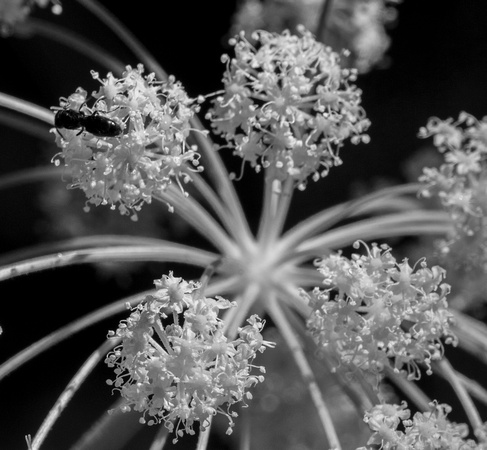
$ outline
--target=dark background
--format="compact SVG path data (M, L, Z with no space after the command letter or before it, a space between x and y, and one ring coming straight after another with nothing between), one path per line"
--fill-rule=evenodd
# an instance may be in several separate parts
M404 180L404 165L412 155L427 144L416 137L418 130L432 116L457 118L459 111L466 111L480 118L487 113L487 3L482 0L463 2L448 0L430 0L426 2L405 1L399 8L397 25L389 31L393 43L387 53L391 63L387 69L376 69L359 77L358 84L363 90L363 105L372 122L370 145L347 146L341 154L345 164L333 170L326 180L310 184L305 192L296 194L289 221L293 223L326 206L347 199L356 185L372 186L379 179ZM0 360L4 360L35 340L98 306L152 285L152 280L168 270L163 264L153 264L135 269L129 276L115 277L92 267L78 267L58 270L7 281L0 285L1 314L0 321L5 333L0 337ZM122 8L119 2L101 2L135 33L167 71L182 81L191 97L219 89L223 66L220 60L235 5L235 1L212 3L193 0L162 3L139 0ZM118 319L93 328L28 364L0 384L0 450L25 449L23 437L28 432L34 434L42 419L79 365L103 339L107 330L117 327ZM96 87L89 72L92 68L106 74L105 69L59 45L42 38L27 39L10 38L0 40L0 90L47 107L57 105L59 97L68 95L81 85L89 90ZM45 185L34 184L1 190L0 251L5 253L54 238L46 229L46 219L38 198ZM91 377L92 384L82 391L53 432L45 447L51 449L63 449L83 430L92 410L101 412L108 407L110 399L94 393L95 386L101 386L110 373L103 367ZM50 162L55 147L46 150L46 143L0 123L1 174ZM49 20L83 34L116 55L127 64L135 65L139 62L101 25L75 2L64 0L64 14L55 18L46 11L37 11L34 16ZM247 167L244 178L237 186L251 223L255 225L258 217L261 195L261 179ZM175 230L162 218L164 237L175 236ZM119 228L128 234L136 228L127 219ZM226 153L223 158L236 170L241 164ZM189 232L183 238L189 242L205 243ZM214 448L225 448L215 443Z

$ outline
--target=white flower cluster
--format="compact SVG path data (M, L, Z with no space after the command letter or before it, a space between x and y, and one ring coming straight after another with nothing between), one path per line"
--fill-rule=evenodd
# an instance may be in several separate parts
M388 246L373 244L371 248L366 247L367 255L352 254L351 260L339 254L328 256L319 262L318 269L323 276L326 289L315 288L311 295L303 293L311 305L312 312L307 325L316 342L331 354L338 363L379 376L385 366L407 373L409 379L417 379L421 376L418 364L425 364L431 374L431 362L440 359L443 354L442 338L448 343L456 344L456 339L450 329L452 315L447 308L446 296L451 287L443 282L445 271L437 265L429 269L424 261L420 261L416 270L409 265L407 260L397 263Z
M65 114L67 110L74 118L81 118L78 124L61 121L54 130L57 144L63 150L53 158L58 165L61 159L72 178L70 187L83 189L87 197L87 204L108 204L114 209L117 205L121 214L131 214L134 219L143 204L151 202L153 195L163 191L174 181L184 190L182 184L191 180L191 173L199 169L199 155L195 148L189 147L186 140L191 130L190 121L198 108L197 104L187 96L181 85L171 77L165 82L156 81L154 74L143 75L144 68L140 64L137 68L127 67L121 78L116 78L110 72L104 80L94 71L91 76L102 84L99 90L92 93L94 104L88 108L89 99L86 91L80 88L66 99L62 99L58 113ZM119 133L111 132L118 129Z
M331 7L327 7L328 0L242 0L233 19L232 30L234 34L243 30L249 34L258 29L265 29L272 32L280 32L287 28L293 28L300 23L311 31L323 42L336 50L345 49L350 51L345 60L352 67L356 67L360 73L366 73L374 67L382 65L385 60L385 55L390 45L391 40L387 33L387 28L395 21L397 14L396 5L402 0L333 0ZM323 8L327 8L327 14L324 29L320 29L320 20Z
M254 32L255 46L241 34L231 41L235 51L235 57L224 56L223 60L228 66L223 78L224 93L216 97L213 108L207 115L216 133L222 135L234 151L258 171L263 167L268 170L268 176L272 179L284 180L291 177L302 190L305 186L309 176L316 180L327 175L330 168L341 163L337 150L349 139L353 143L368 142L369 138L365 133L370 124L361 105L361 92L353 83L357 76L354 70L341 68L339 55L316 40L311 33L300 27L296 36L286 30L281 34L260 31Z
M365 450L378 448L392 450L425 449L472 450L487 450L486 442L478 443L468 438L469 432L468 426L464 423L458 424L450 421L447 416L452 410L451 406L434 401L429 404L431 410L424 412L417 412L412 415L405 401L400 405L386 403L374 406L371 410L365 413L364 422L368 424L373 433L368 442L366 447L361 447L356 450ZM478 433L485 433L485 430L474 430Z
M168 429L176 432L175 441L185 433L194 434L193 426L195 421L200 422L200 430L208 426L210 417L219 413L225 415L229 421L228 435L232 432L233 419L238 413L230 411L230 406L251 398L248 388L264 379L262 375L251 375L251 369L257 368L264 373L264 368L251 365L257 353L275 344L264 340L261 334L264 323L256 314L247 319L247 325L238 329L238 337L230 342L223 333L224 322L218 318L219 311L236 305L220 297L212 298L204 297L199 284L175 277L171 273L155 281L156 294L147 296L143 302L133 309L129 318L121 322L116 332L111 332L108 336L121 338L123 343L105 358L109 367L115 367L116 378L107 382L122 394L123 399L122 412L133 410L144 413L141 422L150 425L163 422Z
M441 120L435 117L430 119L425 127L420 129L419 136L423 138L433 137L434 146L444 155L444 163L438 168L425 168L419 180L423 183L421 194L426 197L436 196L450 216L453 224L453 231L446 241L440 242L440 249L442 253L452 255L457 261L472 267L487 267L487 223L485 219L487 208L487 116L480 120L467 113L461 112L457 120L451 119Z

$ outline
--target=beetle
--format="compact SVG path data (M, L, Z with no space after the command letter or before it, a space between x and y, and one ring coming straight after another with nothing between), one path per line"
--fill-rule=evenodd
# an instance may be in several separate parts
M80 134L81 132L86 131L97 137L118 137L123 131L120 125L110 118L102 115L98 112L87 114L65 107L65 108L58 110L55 115L54 124L57 129L62 128L73 130L81 128Z

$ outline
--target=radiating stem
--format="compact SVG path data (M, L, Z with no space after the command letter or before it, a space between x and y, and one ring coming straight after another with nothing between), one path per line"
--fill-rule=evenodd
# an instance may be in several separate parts
M198 191L208 202L224 225L228 234L232 236L235 241L239 243L242 248L253 248L255 244L246 226L239 220L222 204L221 200L204 180L201 175L197 173L192 175L194 186Z
M348 219L363 214L373 214L388 208L392 208L402 210L405 208L411 210L414 203L417 211L417 201L404 203L404 198L399 196L418 193L419 184L406 184L387 188L362 197L361 199L349 201L323 210L316 214L302 221L285 233L278 245L277 251L284 251L296 247L297 244L311 237L332 227L344 219Z
M29 168L5 174L0 177L0 190L19 186L24 184L55 179L59 177L59 168L54 166L41 166L39 167Z
M420 411L427 411L430 409L429 404L431 400L417 385L417 384L407 380L402 376L395 373L393 369L386 365L385 368L385 372L389 380L401 390L405 394L407 398L413 402Z
M72 265L102 262L141 261L179 262L201 267L205 267L216 258L215 254L191 247L172 243L164 244L162 240L160 246L125 246L83 249L47 255L6 265L0 268L0 281L13 278L22 275L58 267L63 267Z
M52 427L68 404L81 385L94 368L98 362L102 360L110 349L117 345L120 339L112 339L106 341L94 352L90 356L84 363L66 387L45 419L32 441L31 450L35 450L39 449Z
M290 176L283 184L278 180L274 180L266 179L266 185L260 225L259 226L258 238L261 248L265 250L274 246L283 228L288 212L291 201L294 188L294 181Z
M196 450L206 450L208 445L210 435L211 425L213 420L213 416L209 416L208 421L209 422L204 430L199 432L199 435Z
M50 125L54 125L54 114L49 109L41 107L35 104L25 100L20 99L2 92L0 92L0 106L34 118L44 122Z
M268 311L283 337L288 346L295 361L307 386L313 402L316 408L326 435L329 449L340 450L341 448L337 433L332 421L331 414L323 398L313 372L304 353L300 343L294 331L290 325L275 296L271 294L268 300Z
M35 33L42 37L47 38L71 48L77 52L95 61L100 62L111 71L117 74L121 74L126 65L111 53L106 51L94 42L87 39L86 35L81 36L66 28L61 27L52 22L48 22L40 19L30 18L29 25Z
M164 446L167 441L169 431L162 423L159 427L158 431L149 449L150 450L163 450Z
M323 4L321 10L319 19L316 31L316 34L324 38L324 37L326 33L327 22L328 22L331 10L332 10L333 0L322 0Z
M88 10L118 36L123 43L136 55L140 58L140 61L145 63L152 70L157 73L160 79L167 79L167 74L150 53L139 41L133 33L107 9L97 2L90 0L77 0L82 6Z
M193 227L197 231L217 248L224 255L235 257L239 255L239 251L235 243L230 239L221 226L201 205L192 198L187 197L176 189L170 189L153 195L155 199L174 206L175 212Z
M481 429L483 423L478 411L460 378L458 377L457 373L446 358L444 358L435 364L440 370L441 373L451 386L455 392L467 415L474 431Z
M132 306L139 303L149 294L153 294L155 290L148 290L129 297L123 298L90 313L62 327L37 341L28 347L24 349L0 365L0 380L34 358L61 342L81 331L126 309L127 304ZM207 287L206 292L207 296L212 296L218 293L225 292L236 280L231 277L220 281L214 282Z
M197 132L193 135L200 149L205 155L210 164L207 170L215 183L218 191L227 206L241 226L247 235L251 235L248 223L233 185L230 180L228 172L210 140ZM144 65L156 74L159 79L163 80L167 80L167 74L160 64L129 30L108 10L95 1L91 0L77 0L81 5L87 9L112 30L121 40L140 60ZM194 117L191 121L192 126L198 130L205 130L198 117Z
M311 256L324 250L331 249L338 249L353 244L356 240L361 239L365 241L373 239L379 239L397 236L397 237L421 235L444 235L450 231L452 227L451 221L448 215L442 211L430 211L419 210L402 213L391 214L365 219L330 230L316 237L306 240L297 247L297 252L303 253L307 253Z

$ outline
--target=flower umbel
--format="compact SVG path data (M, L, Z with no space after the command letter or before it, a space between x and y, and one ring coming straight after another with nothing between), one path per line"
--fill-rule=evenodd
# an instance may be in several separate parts
M457 450L470 449L485 450L485 443L478 444L470 439L464 439L469 435L468 425L450 422L447 417L451 410L451 406L434 401L430 403L430 411L424 412L418 412L410 419L410 412L405 401L400 405L383 404L377 405L365 413L364 420L374 433L366 444L374 447L392 450L423 449L442 449ZM366 450L362 448L357 450Z
M369 72L372 68L383 65L386 52L390 46L391 40L387 33L387 28L395 21L397 14L395 7L402 0L333 0L324 24L320 21L323 8L327 8L326 0L245 0L240 2L237 12L234 16L232 30L236 33L244 29L249 34L260 28L276 32L301 24L314 33L320 40L334 49L347 48L350 52L343 61L349 66L356 67L360 74Z
M209 424L210 417L219 413L225 415L230 422L226 433L231 434L237 412L230 411L231 405L251 398L249 388L265 378L261 375L251 375L251 370L257 367L263 374L264 368L251 364L257 353L274 344L263 340L261 332L265 323L255 314L247 320L247 325L238 329L238 337L230 342L223 333L224 322L218 316L218 312L236 305L221 297L209 298L203 296L200 283L186 282L170 273L155 281L156 291L133 309L129 318L121 322L117 330L108 334L122 339L121 345L108 355L106 361L109 367L115 367L116 378L107 382L122 394L124 401L122 411L136 410L142 413L141 422L150 425L163 422L168 429L176 432L175 441L185 433L194 434L194 421L200 422L200 429L205 429Z
M439 168L425 168L419 180L423 183L421 194L426 197L437 196L452 219L453 229L448 239L440 243L440 250L445 255L451 252L455 255L457 261L485 270L487 264L486 231L485 215L487 211L487 179L486 175L487 159L487 116L480 121L463 111L455 122L452 118L443 121L437 118L431 118L426 126L420 129L419 136L423 138L432 137L435 146L444 156L445 163Z
M191 181L191 172L199 169L199 155L194 147L188 146L186 139L192 129L189 122L198 108L197 104L187 96L181 85L171 77L165 82L156 81L154 74L143 76L144 68L140 65L135 68L128 66L120 79L109 73L104 80L94 71L91 76L102 84L92 95L96 102L90 107L86 106L89 99L86 91L80 88L66 99L61 99L61 107L86 115L99 115L112 121L123 131L117 136L95 136L84 128L55 130L57 145L63 150L53 159L57 165L62 159L72 178L72 182L69 187L82 189L87 197L87 204L108 204L114 209L116 204L121 214L132 214L133 219L144 203L150 203L154 194L163 192L174 180L184 192L182 184Z
M451 288L443 281L446 272L439 266L428 268L424 260L418 262L419 269L410 267L406 258L401 264L396 261L387 245L372 244L371 249L366 246L367 255L352 254L351 260L339 254L329 256L318 262L318 269L324 277L323 283L329 287L323 290L316 287L310 296L304 293L311 305L312 312L307 325L316 342L341 363L377 375L388 365L398 372L407 373L409 379L418 379L420 375L418 364L423 363L428 367L427 373L431 373L431 362L443 356L443 346L440 339L445 338L447 343L457 343L450 327L452 315L447 308L446 296Z
M280 34L257 30L252 36L257 42L255 46L248 41L243 33L230 41L235 50L235 57L224 56L222 60L228 65L223 80L225 91L214 100L214 106L207 116L211 121L215 132L223 136L235 153L247 161L258 171L265 167L270 178L282 181L291 177L302 190L309 176L316 180L327 175L330 168L341 163L338 150L348 138L353 143L368 142L369 138L365 133L370 124L361 105L361 91L352 84L356 78L356 70L340 68L340 56L316 40L311 33L300 27L299 36L293 35L287 30Z

